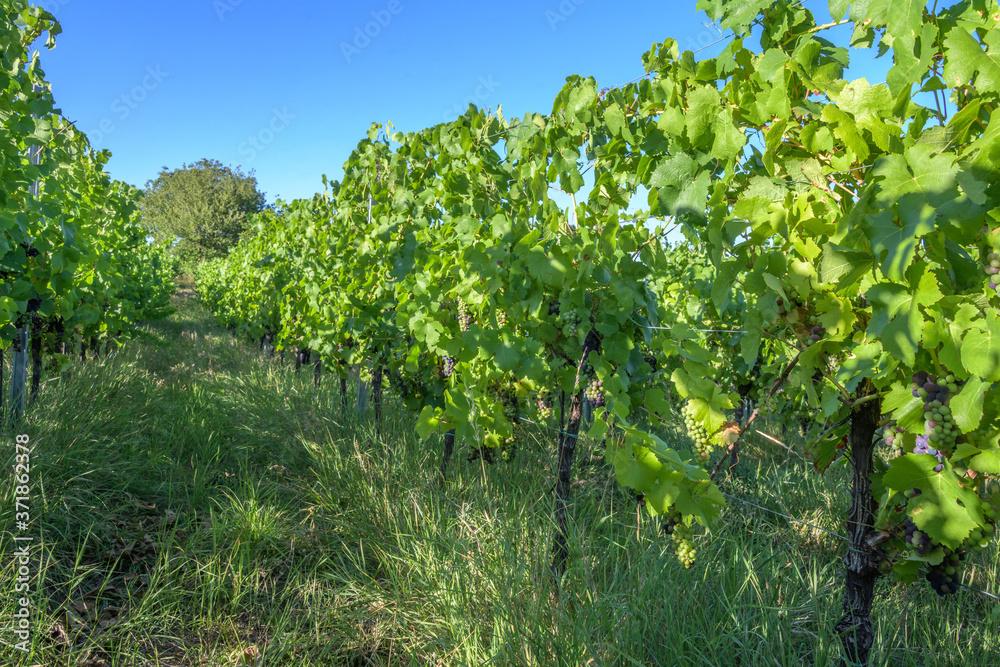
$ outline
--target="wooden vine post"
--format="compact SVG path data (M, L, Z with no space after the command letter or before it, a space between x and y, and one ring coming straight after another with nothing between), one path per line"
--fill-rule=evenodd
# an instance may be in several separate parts
M561 576L565 570L565 565L569 554L568 545L568 508L570 497L572 478L572 466L583 416L583 405L584 389L581 385L581 378L583 369L591 352L595 352L599 349L600 343L597 332L591 329L587 335L577 367L575 386L576 390L570 396L569 407L565 429L560 434L560 444L554 515L556 523L556 533L553 546L553 559L550 567L555 576Z
M25 405L25 392L27 381L27 358L30 336L30 325L26 324L17 331L13 349L12 373L11 382L11 400L10 421L12 425L18 423L23 416Z
M440 482L443 488L446 478L446 471L453 454L456 433L454 428L445 433L442 461L440 469Z
M882 557L870 547L871 540L878 532L873 528L877 510L876 500L870 487L876 441L875 437L881 415L881 400L877 398L859 404L852 411L849 435L850 458L852 466L851 502L847 523L850 545L844 558L845 572L845 585L843 603L844 614L835 629L841 640L846 664L867 665L874 638L871 616L875 582L880 575L879 567ZM875 394L871 382L866 379L856 395L859 400Z
M30 344L32 359L32 382L29 402L33 404L37 397L40 387L42 372L42 337L39 330L31 340ZM35 320L36 328L41 329L37 326L39 321L36 317Z
M377 353L372 375L372 401L375 415L376 431L380 432L382 421L382 404L384 364L380 353Z
M25 393L27 382L27 357L30 341L30 324L26 323L17 330L14 346L13 362L11 384L11 409L10 418L11 424L17 423L23 416L25 405ZM33 165L41 165L41 146L30 147L30 160ZM34 199L38 200L40 191L40 184L36 179L31 186L31 194ZM35 85L32 89L37 93L42 90L41 86Z

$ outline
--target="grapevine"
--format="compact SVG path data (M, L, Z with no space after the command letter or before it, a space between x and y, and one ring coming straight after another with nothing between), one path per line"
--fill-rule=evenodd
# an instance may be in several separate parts
M647 513L675 517L675 547L686 566L694 556L689 527L716 519L724 499L703 468L733 404L768 386L770 395L833 427L811 452L820 471L840 457L852 466L851 546L845 553L844 617L836 628L850 662L868 662L873 591L882 556L870 541L884 533L914 557L893 567L903 581L929 565L936 590L952 589L959 567L945 563L996 536L980 496L985 480L996 474L999 364L989 355L1000 335L1000 315L983 297L983 274L975 258L984 258L991 289L996 290L997 230L980 231L1000 205L999 181L988 157L995 152L997 84L981 36L997 32L994 14L956 7L884 12L852 6L848 21L874 49L892 50L895 66L884 84L844 80L848 56L801 3L702 2L710 17L735 32L723 58L700 61L667 39L642 57L648 78L602 92L593 78L570 76L548 113L512 119L474 108L452 122L406 134L374 124L344 164L344 179L315 200L290 203L280 222L264 220L258 247L248 239L216 273L264 286L263 295L224 295L226 281L206 280L205 298L236 326L255 328L265 322L284 341L327 347L344 361L335 339L356 338L351 360L366 360L383 341L392 341L391 365L418 378L417 431L424 437L444 432L472 443L499 445L512 436L513 422L497 404L497 386L513 386L544 422L552 418L551 391L563 391L575 420L583 397L614 408L597 412L590 432L605 441L620 483L644 495ZM678 395L685 401L684 423L695 444L695 461L674 451L644 423L669 416ZM958 113L946 116L909 96L912 89L943 83L952 88ZM473 326L456 294L471 304L489 304L498 327ZM913 67L913 34L935 47L931 66ZM555 186L577 198L573 217L548 198ZM558 435L562 475L572 461L570 426ZM667 226L678 226L691 250L677 250L662 241ZM560 476L557 525L566 525L568 478ZM911 492L899 517L896 494ZM582 190L588 168L599 186ZM644 200L649 210L623 213ZM667 481L677 494L657 493ZM953 522L934 521L946 509Z

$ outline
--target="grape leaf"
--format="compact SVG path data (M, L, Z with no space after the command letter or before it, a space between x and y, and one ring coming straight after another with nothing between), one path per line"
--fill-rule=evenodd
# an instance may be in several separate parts
M851 116L841 109L833 105L828 105L823 108L821 116L822 120L828 123L834 124L833 133L839 139L862 161L867 160L870 154L869 146L859 131L857 124Z
M711 399L707 401L700 398L691 399L689 402L692 409L691 418L702 425L710 436L715 435L726 421L725 415L721 409L732 408L731 403L727 406L723 405L717 394ZM729 403L727 398L724 403Z
M854 283L873 267L874 256L868 251L845 247L830 243L823 245L823 252L820 267L820 280L825 283L837 283L838 289Z
M962 432L971 432L977 429L981 421L983 410L983 398L990 385L977 377L971 377L958 394L952 398L949 404L956 423Z
M669 404L666 400L665 391L659 387L651 387L645 391L645 405L653 412L660 415L669 415L671 412Z
M994 48L985 51L975 40L970 32L962 26L950 29L944 39L946 55L944 72L945 82L950 88L970 83L974 75L978 75L976 79L976 88L984 92L1000 92L1000 53Z
M613 136L621 136L630 143L636 143L631 132L623 111L618 103L614 103L604 108L604 120Z
M900 314L887 324L880 334L879 339L887 352L911 366L915 363L916 353L919 348L924 322L924 318L915 302L908 312Z
M550 286L561 286L569 269L562 259L556 256L547 256L541 248L535 247L523 256L530 275Z
M850 82L839 92L830 94L831 98L840 108L854 116L856 121L861 121L873 118L879 119L891 115L894 101L887 87L883 84L870 86L866 78L863 77Z
M883 412L891 415L898 425L911 432L923 432L924 417L923 400L912 395L912 392L906 384L896 383L883 401L882 408Z
M721 113L717 113L712 122L712 129L715 137L711 150L712 155L721 160L728 160L739 155L746 143L746 137L741 129L734 123L732 111L726 107Z
M864 378L871 377L880 366L879 362L883 352L883 345L876 341L856 347L851 356L842 363L836 374L836 378L847 391L852 392Z
M895 38L905 38L919 31L923 23L922 19L927 3L923 0L875 0L867 11L871 12L876 4L885 4L885 17L887 32Z
M980 309L968 303L962 304L956 312L950 300L946 300L928 312L928 319L924 331L924 345L929 349L940 347L938 358L943 366L957 370L964 367L961 358L961 343L972 322L979 317Z
M992 449L983 452L976 456L970 459L969 464L970 468L981 473L996 475L1000 474L1000 450L996 449Z
M638 446L627 441L624 447L616 447L614 462L615 473L619 483L626 487L638 490L651 489L655 483L661 482L659 473L663 469L663 465L655 455L645 447Z
M887 278L894 281L903 281L907 270L912 262L919 237L934 230L935 226L935 210L912 193L907 193L899 203L900 209L900 224L889 209L866 217L874 257L880 262L880 269Z
M919 144L908 148L903 154L891 154L880 157L872 167L871 174L873 181L877 181L879 190L874 201L875 207L890 208L908 194L920 195L907 201L907 206L916 206L922 199L934 209L956 197L958 168L953 155L936 153L933 147Z
M418 435L423 439L428 438L431 434L439 431L441 422L436 413L436 409L431 406L424 406L417 419L416 428Z
M766 81L770 81L774 79L778 72L784 68L789 59L788 54L777 48L770 48L761 55L757 63L757 71L761 78Z
M706 170L700 170L696 162L688 155L682 153L662 160L650 179L650 193L651 203L656 202L662 215L680 216L684 214L690 214L700 217L704 217L710 182L710 173Z
M893 565L893 571L896 577L900 582L907 583L913 583L921 573L922 568L926 567L925 562L921 560L907 558L895 561Z
M967 332L962 342L961 353L963 364L969 373L980 377L990 382L1000 381L1000 314L993 310L986 314L985 322L980 321Z
M750 25L760 12L765 8L771 5L771 0L697 0L696 9L705 11L707 15L715 21L719 21L720 25L723 29L730 29L738 35L744 34L749 31Z
M741 355L744 361L748 366L752 365L759 355L764 320L764 316L760 310L753 310L744 321L744 325L748 332L741 337L740 342Z
M922 493L909 501L910 514L915 524L932 538L950 548L957 548L975 527L981 523L979 495L973 491L960 485L959 480L948 462L941 473L933 472L938 463L936 456L925 454L907 454L893 460L883 479L884 484L897 492L917 488Z
M949 239L946 243L946 255L950 271L954 273L956 291L963 292L979 286L982 273L980 267L960 245Z

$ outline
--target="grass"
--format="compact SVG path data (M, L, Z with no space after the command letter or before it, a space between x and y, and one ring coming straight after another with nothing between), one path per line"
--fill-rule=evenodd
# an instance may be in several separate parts
M288 364L270 363L214 325L203 308L182 293L177 315L145 328L144 335L112 356L75 364L69 376L48 378L21 431L32 437L31 655L13 650L9 628L17 607L13 483L8 475L0 485L0 619L0 663L31 665L714 665L838 665L839 645L831 630L840 616L842 541L828 533L733 500L713 533L698 539L698 562L689 571L680 566L656 526L615 483L598 447L584 441L577 460L570 567L558 585L548 571L555 454L549 433L526 430L513 460L487 465L456 452L445 489L436 480L441 442L421 442L413 433L413 419L389 397L382 433L341 409L338 388L328 377L317 391L307 371L298 378ZM904 586L882 579L876 601L876 665L996 665L1000 663L1000 605L969 588L942 600L923 584ZM842 467L821 476L787 450L760 439L753 442L723 488L736 497L841 534L848 500ZM1000 556L995 548L973 560L965 581L993 593L1000 589ZM8 469L14 464L13 447L4 450Z

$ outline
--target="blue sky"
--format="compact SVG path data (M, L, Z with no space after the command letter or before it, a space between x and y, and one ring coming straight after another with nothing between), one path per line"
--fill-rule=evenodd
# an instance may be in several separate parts
M669 36L683 49L699 49L721 37L691 1L512 0L502 3L400 0L269 2L262 0L48 0L38 3L50 10L64 27L54 50L42 52L42 62L60 109L89 135L93 146L112 150L111 175L141 187L164 167L173 169L206 157L253 172L269 201L309 196L322 189L321 173L339 179L343 162L373 121L391 121L399 130L417 130L455 117L471 100L481 107L502 107L506 116L522 116L527 111L547 113L568 74L593 75L602 87L619 85L642 75L641 54ZM720 43L702 51L707 56L723 48Z

